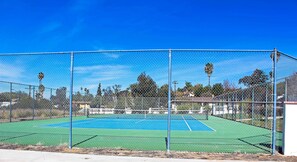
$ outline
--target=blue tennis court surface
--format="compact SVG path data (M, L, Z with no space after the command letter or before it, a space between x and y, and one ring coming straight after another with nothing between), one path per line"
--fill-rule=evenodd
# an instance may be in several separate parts
M89 118L91 119L82 120L78 120L73 122L73 128L87 128L108 129L115 129L146 130L167 130L167 120L144 119L103 119ZM214 131L214 130L201 122L197 120L171 120L171 130L195 131ZM69 126L69 122L63 122L65 123L50 124L45 126L54 127L63 127L68 128Z

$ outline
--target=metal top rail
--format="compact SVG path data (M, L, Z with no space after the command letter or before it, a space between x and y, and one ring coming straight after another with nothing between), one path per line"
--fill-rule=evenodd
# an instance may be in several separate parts
M0 81L0 83L6 83L10 84L11 83L12 84L26 86L39 87L39 85L35 85L22 83L13 82L5 81ZM45 89L48 89L57 90L57 88L45 87Z
M170 50L173 52L273 52L273 50L265 50L247 49L137 49L133 50L102 50L84 51L69 51L51 52L23 52L17 53L19 52L11 53L0 53L0 56L10 56L29 55L43 55L68 54L74 53L76 54L80 54L99 53L110 53L129 52L166 52Z
M175 102L178 103L247 103L262 104L273 104L274 102L257 101L220 101L216 100L208 101L203 101L187 100L173 100L170 102L175 103ZM284 102L275 102L278 104L282 104Z
M278 51L280 54L295 60L296 62L297 60L297 58L288 54Z

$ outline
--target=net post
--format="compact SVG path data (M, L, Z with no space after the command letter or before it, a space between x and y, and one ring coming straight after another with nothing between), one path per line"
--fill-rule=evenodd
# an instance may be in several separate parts
M172 53L171 49L169 49L168 54L168 110L167 127L167 141L166 145L167 153L170 153L170 146L171 134L170 130L171 132L171 88L172 66Z
M277 105L276 106L277 98L277 91L276 87L277 89L276 80L276 72L277 68L276 70L277 53L277 49L275 48L274 47L273 54L273 81L272 79L273 85L273 121L272 138L272 155L275 155L276 145L276 107Z
M70 57L70 87L69 102L69 148L72 149L72 102L73 86L73 68L74 64L73 66L74 60L74 54L75 53L71 52Z
M89 117L90 112L89 111L91 110L87 109L86 110L86 115L88 119Z

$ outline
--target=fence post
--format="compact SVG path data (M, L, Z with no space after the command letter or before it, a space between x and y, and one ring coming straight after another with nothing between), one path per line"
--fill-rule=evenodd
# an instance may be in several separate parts
M73 76L74 56L73 52L71 52L70 59L70 87L69 102L69 147L71 150L72 146L72 102L73 86Z
M171 50L169 50L168 57L169 58L168 61L168 110L167 127L167 139L166 143L167 153L171 152L170 151L170 147L171 133L171 86L172 82L171 84L172 70L172 61L171 59L172 55Z
M221 108L220 117L222 117L223 119L224 109L224 94L221 98Z
M275 155L276 143L276 109L277 103L276 105L277 99L277 91L276 87L277 89L276 80L276 72L277 68L276 70L277 53L277 49L275 48L273 51L273 122L272 139L272 154Z
M285 78L285 95L284 93L285 101L289 100L286 98L288 97L287 92L287 78Z
M35 116L35 86L33 86L33 96L32 101L33 99L32 108L32 120L34 120Z
M11 117L12 119L12 83L10 83L10 104L9 109L10 107L9 116L9 122L13 121L12 120Z
M266 100L265 105L265 128L269 127L268 126L267 124L268 120L268 104L267 106L268 98L268 84L266 84L266 88L265 93L266 94L265 97L265 102Z
M141 110L144 111L144 104L143 106L144 102L143 99L143 95L142 93L141 104Z
M243 111L243 104L244 96L243 98L244 94L244 89L241 94L241 99L242 103L241 101L240 114L240 120L242 123Z
M228 95L227 98L227 117L225 118L229 119L230 117L229 118L230 112L230 108L229 104L230 100L229 93L226 95Z
M223 105L222 103L223 107L222 118L224 118L224 114L225 114L224 108L226 103L225 102L225 95L223 95L222 102L223 100Z
M233 101L233 110L234 111L236 111L232 113L234 114L234 119L232 119L236 121L237 115L237 104L238 106L237 99L237 93L236 91L234 96L234 92L233 95L233 100L234 102L235 100L235 105Z
M51 97L52 99L52 88L50 88L50 118L52 118L52 108L53 106L52 101Z
M252 89L252 125L254 125L254 86Z

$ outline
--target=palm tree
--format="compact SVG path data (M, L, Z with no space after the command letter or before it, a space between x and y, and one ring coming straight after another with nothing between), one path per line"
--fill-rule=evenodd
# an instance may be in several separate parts
M280 58L281 54L281 53L277 51L276 55L277 57L276 56L276 61L277 63ZM273 62L274 60L274 52L272 52L270 56L270 57L272 60Z
M44 73L43 72L39 72L38 77L40 83L41 85L41 82L44 77Z
M212 63L207 63L205 66L205 70L204 68L205 72L206 74L207 72L208 78L208 86L210 86L210 77L213 72L213 70L214 68Z
M42 98L43 97L43 93L45 89L45 88L42 84L42 80L44 77L44 73L43 72L39 72L38 76L39 82L39 93L38 94L39 98Z

